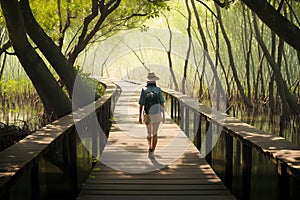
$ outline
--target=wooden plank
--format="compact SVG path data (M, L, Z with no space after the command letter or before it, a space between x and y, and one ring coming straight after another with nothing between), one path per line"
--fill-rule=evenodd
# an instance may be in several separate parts
M148 179L150 178L134 179L134 180L131 178L126 179L122 178L118 179L98 179L90 180L89 183L98 184L130 184L133 182L136 184L150 185L151 184L160 184L177 185L181 184L182 185L222 185L223 187L223 184L218 182L218 178L203 178L191 179L186 177L182 179L180 179L180 182L172 180L175 178L171 179Z
M101 157L86 183L83 187L77 199L149 199L147 197L163 199L184 199L188 196L189 199L203 198L208 199L235 199L204 159L197 149L175 123L169 117L161 127L158 134L158 144L154 154L148 154L147 150L146 129L145 125L138 124L138 106L137 102L140 91L140 86L134 85L123 82L118 84L122 87L122 93L116 106L114 117L116 118L110 133L107 144Z
M118 199L127 200L138 199L147 200L151 200L155 199L159 200L163 199L164 200L179 200L188 198L188 200L197 200L201 199L210 200L232 200L232 198L230 195L226 196L225 195L221 196L213 195L196 195L198 196L192 195L183 195L185 196L175 195L177 196L171 195L168 196L164 195L147 195L149 196L143 195L83 195L78 198L80 200L84 199L85 200L100 200L98 199L105 200L114 200Z
M117 189L119 190L82 190L82 194L84 195L85 194L93 195L97 194L102 195L113 195L111 194L120 195L147 195L151 196L156 195L218 195L222 196L221 195L227 196L225 195L230 195L227 190L186 190L188 189L182 190L167 190L163 191L149 190L131 190L133 191L127 190L123 190Z
M154 184L150 183L146 184L138 184L134 183L126 184L99 184L93 183L95 184L91 184L86 187L85 186L85 190L121 190L132 191L130 190L139 191L149 191L155 190L159 191L164 190L162 191L169 190L167 191L174 190L223 190L221 189L226 190L226 188L220 188L220 185L216 185L212 184L208 185L204 184Z
M191 99L187 96L175 91L169 89L163 88L163 92L164 91L172 95L176 99L180 99L181 102L184 102L189 109L192 109L196 112L207 118L213 123L221 125L226 132L226 134L229 134L239 139L243 143L247 145L253 149L256 149L262 153L270 159L280 168L279 164L283 162L287 164L286 172L291 175L300 180L300 146L294 143L287 141L285 138L277 136L277 133L268 133L264 131L258 129L252 126L226 114L214 110L213 113L211 108L203 105L195 101L191 101Z
M32 173L32 169L38 163L40 159L49 153L50 149L57 144L63 141L68 134L72 131L74 131L74 123L78 122L78 120L74 122L74 118L73 113L64 116L29 135L24 138L13 145L7 148L0 152L0 200L2 197L2 195L6 195L7 191L11 190L14 184L19 181L18 178L27 174ZM80 116L86 116L91 114L95 109L99 109L100 106L105 103L105 99L109 98L118 91L115 85L107 81L103 80L107 87L104 96L96 101L95 104L90 104L79 110L75 113ZM5 198L9 199L9 194Z

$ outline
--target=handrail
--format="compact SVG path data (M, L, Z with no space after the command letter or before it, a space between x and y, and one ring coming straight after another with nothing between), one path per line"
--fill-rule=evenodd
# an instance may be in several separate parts
M53 198L58 197L74 198L83 183L91 170L93 159L91 155L81 144L80 139L77 134L72 114L69 114L44 127L20 141L14 145L0 152L0 199L12 199L12 197L26 199L42 199L51 195ZM295 179L299 184L300 178L300 147L292 143L287 141L283 138L268 134L223 113L214 111L212 115L211 109L178 92L171 90L162 88L166 97L166 107L170 108L168 111L173 119L177 118L182 129L187 135L195 139L196 146L200 149L204 138L209 126L212 125L223 128L221 137L224 137L225 144L224 148L224 167L225 174L222 178L229 189L233 186L233 160L234 148L233 141L236 140L242 144L241 160L240 167L242 171L242 198L249 199L251 195L251 174L253 170L253 156L256 151L275 163L277 170L279 194L278 198L289 197L290 190L295 190L291 184L291 179ZM101 80L105 85L106 88L104 96L97 100L94 104L99 122L104 132L108 134L111 123L110 119L114 108L114 104L117 100L119 91L116 85L107 80ZM206 157L207 161L211 164L215 161L211 151ZM214 118L213 114L224 117L224 121L220 122ZM206 138L206 147L211 146L212 138ZM96 141L95 148L97 149L101 148L100 144ZM81 110L90 110L88 105ZM54 174L59 174L59 177L55 177Z
M198 149L200 149L205 136L206 138L206 148L211 147L212 139L203 132L207 132L210 125L222 128L221 136L225 142L220 146L225 150L224 155L224 168L225 173L223 177L221 177L229 189L231 189L233 184L233 153L234 151L233 140L239 141L242 145L241 155L240 157L242 161L240 165L242 172L242 185L241 198L249 199L251 195L251 181L253 166L252 156L257 152L273 162L276 166L278 179L278 199L286 198L290 195L296 195L300 196L299 191L296 191L296 187L292 186L290 182L292 182L299 186L300 180L300 146L286 140L282 137L275 136L267 133L237 119L229 116L227 114L215 111L208 107L203 105L183 94L169 89L163 89L166 99L170 99L166 106L170 108L168 111L170 113L171 117L177 120L181 128L188 136L192 135ZM212 152L207 152L206 159L210 165L214 159L212 156ZM216 120L216 116L221 116L222 120ZM193 130L189 127L193 124Z
M63 197L68 199L76 197L78 191L88 176L92 168L93 159L92 155L88 152L82 144L77 134L72 114L69 114L49 124L26 137L10 147L0 152L0 199L37 199ZM101 80L101 83L105 85L105 92L103 96L94 102L94 106L97 114L98 120L105 134L108 134L111 123L111 118L115 103L118 97L118 90L117 86L108 80ZM85 112L91 104L79 109ZM101 148L97 142L93 148ZM90 113L85 113L87 117Z

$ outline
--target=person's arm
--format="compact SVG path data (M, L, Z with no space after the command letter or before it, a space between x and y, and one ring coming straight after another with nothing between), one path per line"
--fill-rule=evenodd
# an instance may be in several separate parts
M139 109L139 123L142 124L143 123L142 116L144 104L144 89L142 89L139 100L139 106L140 104Z
M161 110L163 117L163 121L161 122L165 123L165 117L164 102L165 102L164 98L162 94L161 88L159 88L159 98L161 99L159 99L161 106Z
M139 110L139 123L142 124L143 123L142 118L143 105L140 105Z

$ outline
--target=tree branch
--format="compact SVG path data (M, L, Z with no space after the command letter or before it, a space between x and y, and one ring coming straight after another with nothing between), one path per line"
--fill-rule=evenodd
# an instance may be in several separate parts
M214 13L212 9L207 6L209 5L206 5L203 1L199 0L195 0L205 6L213 15L216 19L218 19L217 15Z
M87 33L89 24L90 24L92 20L96 18L98 15L98 4L97 0L92 0L92 13L87 16L88 17L85 17L83 26L81 34L79 37L79 38L78 44L83 43L81 42L85 40L84 39ZM104 5L104 0L103 0L100 2L101 6L103 2Z
M273 31L281 38L290 45L298 51L300 51L300 29L293 23L279 13L268 1L264 0L240 0L243 2L254 12L255 12L258 17Z
M104 0L101 0L98 5L98 0L92 0L93 4L92 5L92 13L88 16L85 18L84 23L83 29L80 36L77 44L69 55L69 60L72 64L76 61L75 60L78 55L86 46L99 30L104 21L108 16L108 15L116 9L119 5L121 1L122 0L112 0L105 4ZM99 9L101 14L100 17L94 26L95 27L92 27L90 32L88 34L88 27L92 21L93 20L99 15L98 9ZM109 5L110 7L107 6Z
M2 45L0 48L0 54L1 56L3 52L6 52L8 55L9 53L7 51L7 49L11 47L12 46L10 40L8 40L3 44Z
M277 63L275 62L274 57L271 56L268 49L263 41L262 37L259 32L257 24L256 17L254 13L252 13L253 18L254 28L257 40L259 45L263 51L264 54L274 73L278 89L284 105L286 103L290 106L290 111L294 114L298 114L300 110L300 106L297 102L296 98L291 94L284 79L283 78L279 67Z
M120 4L121 0L110 0L112 1L108 2L106 6L107 6L108 10L107 11L107 15L108 15L116 9Z
M294 10L290 4L289 5L288 1L284 0L282 1L285 1L292 13L296 20L298 24L299 27L300 25L300 23L298 18ZM300 0L299 0L299 1L300 1Z

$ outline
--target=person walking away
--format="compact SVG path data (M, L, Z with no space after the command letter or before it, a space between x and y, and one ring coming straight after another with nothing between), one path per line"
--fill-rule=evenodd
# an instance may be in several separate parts
M165 123L165 119L164 104L165 100L162 94L161 88L156 85L156 81L160 78L156 76L154 72L150 72L147 77L147 86L142 89L139 100L139 123L142 124L143 122L146 124L147 132L147 139L149 150L148 148L149 153L154 152L155 149L157 144L157 134L159 126L161 122ZM142 112L143 114L143 120L142 117Z

